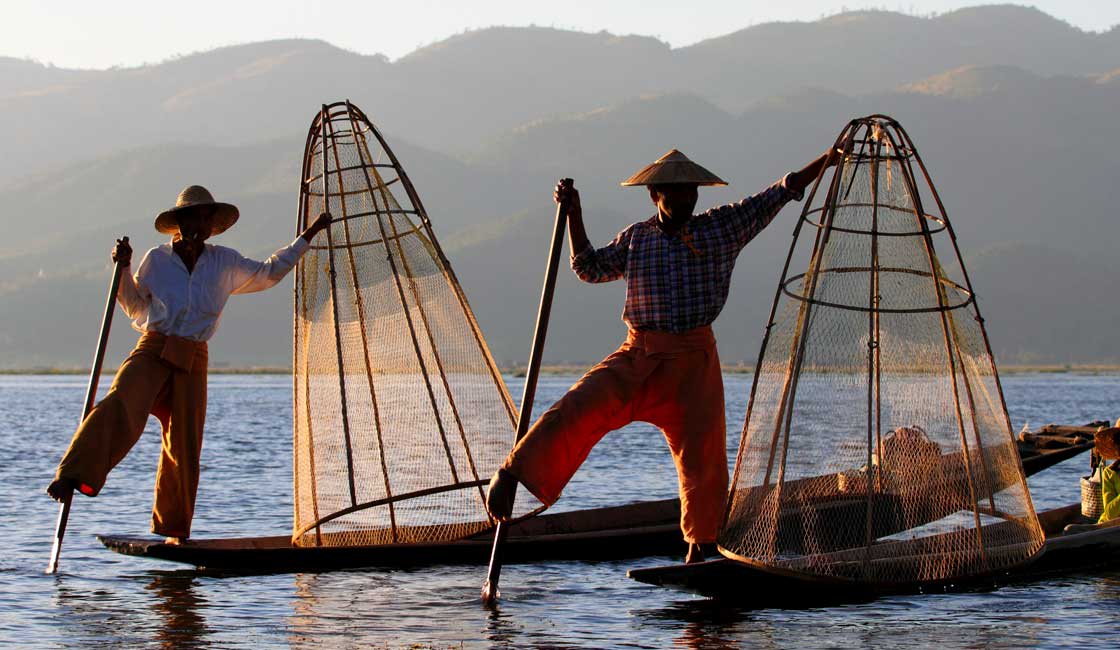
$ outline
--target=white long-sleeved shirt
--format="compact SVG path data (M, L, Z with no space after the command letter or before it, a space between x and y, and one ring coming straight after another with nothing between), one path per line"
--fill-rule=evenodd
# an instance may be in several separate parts
M122 308L131 319L133 328L141 332L152 331L197 341L208 341L217 329L221 313L230 295L262 291L279 283L291 270L309 247L309 243L301 237L263 261L250 260L231 248L206 244L191 273L169 243L149 249L134 276L127 268L123 270L117 299Z

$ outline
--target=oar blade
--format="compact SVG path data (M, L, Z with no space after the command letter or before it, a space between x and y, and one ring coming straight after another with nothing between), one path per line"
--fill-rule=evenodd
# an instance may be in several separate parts
M62 500L60 505L58 519L56 525L56 532L53 543L50 559L45 573L51 575L57 572L61 551L63 538L64 538L72 497L72 493Z

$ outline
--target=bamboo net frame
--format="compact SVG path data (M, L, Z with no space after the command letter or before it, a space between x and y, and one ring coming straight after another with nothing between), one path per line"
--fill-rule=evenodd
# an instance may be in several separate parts
M893 118L877 114L850 121L834 144L844 155L832 171L822 170L805 202L778 285L755 372L720 545L723 555L778 571L791 571L832 579L880 583L948 580L960 576L995 572L1029 559L1041 550L1043 538L1026 485L987 332L946 209L909 135ZM943 267L935 249L936 240L950 244L954 263ZM792 259L809 251L806 272L790 275ZM930 215L923 206L932 199L937 211Z
M485 510L483 485L512 447L515 419L513 403L459 282L441 248L417 191L380 132L359 108L347 101L323 106L310 125L305 148L298 209L297 233L324 210L332 213L332 224L312 245L296 269L293 330L294 507L293 544L305 546L341 546L446 541L469 536L494 525Z

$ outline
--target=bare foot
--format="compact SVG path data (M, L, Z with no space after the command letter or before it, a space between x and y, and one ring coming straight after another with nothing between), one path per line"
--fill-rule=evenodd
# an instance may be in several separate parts
M178 537L170 536L165 539L165 544L172 545L183 545L187 543L188 539L187 537Z
M51 498L60 503L71 497L75 488L74 483L71 479L64 478L60 478L51 482L46 491Z
M684 562L688 564L707 561L707 555L715 558L719 558L720 554L716 543L704 543L700 544L694 543L690 543L688 553Z

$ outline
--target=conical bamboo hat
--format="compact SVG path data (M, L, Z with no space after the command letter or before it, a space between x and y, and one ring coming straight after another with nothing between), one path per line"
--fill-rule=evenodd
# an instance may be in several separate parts
M664 184L682 184L687 183L706 186L723 186L727 183L705 168L689 159L686 155L676 149L672 149L656 161L648 165L620 184L624 186L630 186Z

